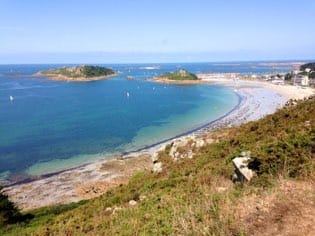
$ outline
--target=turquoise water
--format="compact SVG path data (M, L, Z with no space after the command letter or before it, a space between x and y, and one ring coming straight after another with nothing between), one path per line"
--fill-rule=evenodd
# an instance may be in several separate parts
M30 175L37 175L49 173L73 167L117 154L139 149L197 128L227 113L238 104L240 98L231 90L224 87L212 85L167 85L154 83L147 80L155 75L168 71L173 71L182 66L194 72L225 71L236 71L230 65L224 68L207 64L189 64L185 65L169 64L162 64L159 69L151 70L142 69L144 65L110 65L114 70L122 72L119 76L106 80L84 83L53 82L46 79L31 76L36 72L48 68L57 67L61 65L0 65L0 176L11 180L22 179ZM239 68L240 73L251 69L249 65ZM132 75L135 80L126 80L127 75ZM13 96L14 100L10 101L9 96Z

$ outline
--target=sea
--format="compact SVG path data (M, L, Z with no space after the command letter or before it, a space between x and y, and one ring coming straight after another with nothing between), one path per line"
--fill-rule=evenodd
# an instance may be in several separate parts
M218 73L222 72L251 73L272 73L285 72L290 69L285 66L276 68L261 62L234 62L232 63L184 63L162 64L100 64L119 72L118 76L109 79L90 82L60 82L48 80L47 78L34 76L37 71L66 66L76 66L67 64L23 65L0 65L0 178L2 182L16 182L31 177L53 173L76 167L102 159L107 159L125 153L142 149L195 130L228 113L239 104L240 98L231 88L215 85L206 84L200 85L175 85L155 83L149 80L155 76L183 68L195 73Z

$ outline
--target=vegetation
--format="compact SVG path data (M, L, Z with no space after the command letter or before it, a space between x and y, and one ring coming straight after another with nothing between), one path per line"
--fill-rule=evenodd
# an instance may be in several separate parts
M29 214L24 215L20 213L20 212L14 204L14 203L10 201L7 195L2 192L2 188L0 185L0 228L5 227L7 227L9 225L24 222L33 217Z
M163 164L163 172L159 174L148 172L142 172L133 176L128 184L120 186L97 198L76 204L40 209L30 212L36 216L26 225L17 224L13 227L0 230L1 235L80 235L84 234L97 235L244 235L246 224L242 224L239 217L232 209L244 198L266 193L276 186L278 179L310 179L315 180L315 97L292 106L288 106L258 121L245 124L238 128L227 129L214 133L218 142L203 147L193 159L187 159L175 162L169 157L166 151L159 154ZM232 158L238 155L245 150L251 150L254 161L249 164L255 164L258 175L249 184L232 184L230 179L233 174ZM139 202L136 206L129 206L128 202L133 199ZM276 215L275 220L281 224L281 215Z
M302 72L303 70L305 74L303 75L307 75L310 77L308 78L315 79L315 62L312 63L308 63L301 66L300 65L300 69ZM310 69L310 71L308 72L306 72L306 69Z
M182 69L177 72L172 72L161 75L160 78L165 78L171 80L175 80L179 81L184 80L199 80L197 76L194 74L187 71L187 70Z
M308 68L312 71L315 71L315 62L311 63L304 64L300 66L300 70L303 71Z
M111 69L104 67L96 66L82 65L84 66L70 67L65 67L56 69L52 69L40 72L40 74L51 76L57 76L59 75L71 78L81 78L79 77L85 78L89 78L105 76L113 75L114 71Z
M315 62L311 63L309 63L301 65L299 69L300 69L300 73L299 71L298 75L303 76L307 76L311 79L315 79ZM290 81L291 81L294 76L293 71L291 71L285 75L285 80ZM306 71L306 69L310 69L310 71Z

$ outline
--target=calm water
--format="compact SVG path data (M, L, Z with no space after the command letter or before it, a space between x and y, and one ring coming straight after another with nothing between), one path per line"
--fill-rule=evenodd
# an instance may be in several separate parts
M191 85L187 86L155 84L146 80L158 74L176 70L181 67L196 73L201 72L225 72L258 73L269 72L271 68L258 66L254 63L226 64L215 64L204 63L200 64L161 64L160 69L148 70L141 68L149 65L106 65L122 73L117 77L107 80L85 83L52 82L44 78L32 77L39 70L62 66L60 65L0 65L0 177L4 178L48 173L76 166L115 154L138 149L175 136L199 127L227 113L238 104L238 97L232 90L220 86L208 85ZM134 76L135 80L125 80L128 75ZM10 95L14 97L13 101L9 100Z

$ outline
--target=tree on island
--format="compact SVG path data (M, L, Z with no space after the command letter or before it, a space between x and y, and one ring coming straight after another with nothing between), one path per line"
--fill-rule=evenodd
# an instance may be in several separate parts
M184 69L180 69L180 70L176 72L172 72L164 74L159 77L164 78L165 78L169 80L199 80L199 79L195 74L191 73L188 71Z

